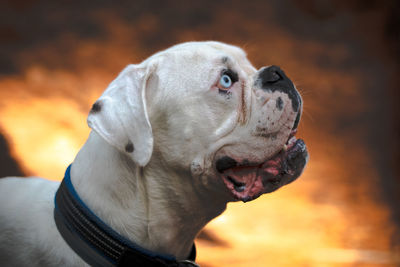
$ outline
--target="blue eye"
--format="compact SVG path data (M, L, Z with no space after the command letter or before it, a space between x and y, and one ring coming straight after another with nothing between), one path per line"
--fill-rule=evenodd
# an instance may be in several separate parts
M223 89L227 89L231 87L233 83L231 77L229 75L225 74L223 75L222 75L220 79L219 84Z

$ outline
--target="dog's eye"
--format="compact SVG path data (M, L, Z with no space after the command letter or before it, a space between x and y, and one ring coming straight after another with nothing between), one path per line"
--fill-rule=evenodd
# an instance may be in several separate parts
M220 89L229 89L232 85L233 84L232 80L230 76L226 74L225 74L223 75L222 75L220 79L219 84Z
M236 73L230 70L224 70L218 83L218 88L220 93L227 93L228 91L232 86L238 79L238 77Z

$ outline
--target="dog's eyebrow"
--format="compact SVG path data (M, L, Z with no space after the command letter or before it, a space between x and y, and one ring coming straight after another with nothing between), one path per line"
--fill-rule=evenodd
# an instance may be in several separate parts
M221 60L223 64L227 64L227 62L231 60L230 59L228 56L226 56L222 57L222 60Z

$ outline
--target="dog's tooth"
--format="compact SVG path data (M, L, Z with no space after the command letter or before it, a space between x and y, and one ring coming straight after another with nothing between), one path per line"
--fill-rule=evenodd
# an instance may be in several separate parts
M286 144L284 145L282 150L285 151L287 151L287 145Z

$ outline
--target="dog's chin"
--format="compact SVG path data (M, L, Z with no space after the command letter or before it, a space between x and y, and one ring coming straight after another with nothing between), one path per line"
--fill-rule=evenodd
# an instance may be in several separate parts
M298 178L302 172L307 162L308 154L304 141L296 138L293 133L281 150L276 154L262 162L254 164L250 164L246 162L238 162L228 157L224 157L216 161L217 170L226 187L231 193L234 199L245 202L253 200L265 193L269 193L274 191L283 186L292 182Z

